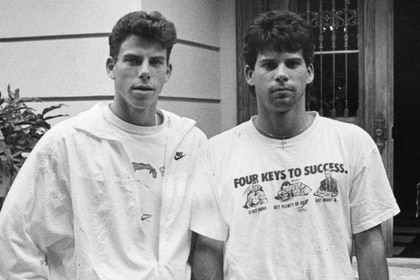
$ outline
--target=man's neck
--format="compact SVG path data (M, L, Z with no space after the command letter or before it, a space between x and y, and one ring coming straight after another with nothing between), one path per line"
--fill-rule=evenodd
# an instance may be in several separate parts
M124 121L131 124L141 126L157 126L160 122L158 115L156 113L156 108L148 108L143 110L139 110L129 107L125 108L121 105L117 106L114 100L114 102L110 104L110 108L113 113L118 117Z
M313 122L314 116L304 111L293 115L293 112L264 114L259 114L255 121L256 123L257 130L269 137L274 138L283 139L287 139L295 136L301 133L307 129Z

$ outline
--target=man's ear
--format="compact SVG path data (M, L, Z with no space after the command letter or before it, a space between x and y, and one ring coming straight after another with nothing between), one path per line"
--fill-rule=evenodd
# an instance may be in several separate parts
M169 80L172 72L172 64L170 63L168 63L167 70L165 77L165 83Z
M248 65L246 65L244 69L244 71L246 82L247 82L249 86L255 86L254 82L253 77L254 70Z
M312 83L314 79L314 67L312 63L307 67L308 75L306 84L308 84L308 85Z
M111 79L115 79L114 70L113 72L115 64L113 57L112 59L112 57L108 57L107 61L106 62L106 70L108 75Z

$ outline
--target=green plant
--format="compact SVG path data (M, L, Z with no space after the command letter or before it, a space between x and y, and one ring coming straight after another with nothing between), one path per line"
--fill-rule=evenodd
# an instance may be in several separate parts
M0 91L0 130L4 140L5 147L0 147L0 160L6 164L7 158L11 159L12 165L10 172L14 175L16 174L37 142L45 133L51 127L47 120L59 117L66 116L62 114L47 116L47 114L56 109L61 108L63 104L56 105L45 108L41 113L37 113L33 108L28 107L27 102L43 102L38 98L30 98L20 97L19 89L12 91L9 84L7 90L7 97L3 97Z

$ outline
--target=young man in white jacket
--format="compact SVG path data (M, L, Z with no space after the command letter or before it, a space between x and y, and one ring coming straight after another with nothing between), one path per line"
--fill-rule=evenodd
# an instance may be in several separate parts
M90 110L56 125L40 140L20 171L10 191L0 214L0 279L142 279L190 279L190 267L188 263L191 239L189 225L191 206L191 194L189 186L189 174L198 149L207 137L197 128L194 121L157 108L158 97L165 83L169 80L172 69L169 59L172 47L176 40L175 26L159 13L133 12L123 17L118 21L109 37L110 55L106 64L109 77L114 80L115 94L112 104L99 103Z

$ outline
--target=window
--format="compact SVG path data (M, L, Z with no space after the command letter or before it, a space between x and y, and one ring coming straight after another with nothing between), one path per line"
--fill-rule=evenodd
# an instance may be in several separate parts
M359 61L358 36L358 19L357 0L297 0L297 7L298 13L309 22L313 29L316 44L315 49L314 68L315 66L315 78L313 84L308 87L308 94L306 99L307 105L307 109L317 111L324 116L334 118L348 118L357 116L359 83L358 78Z

